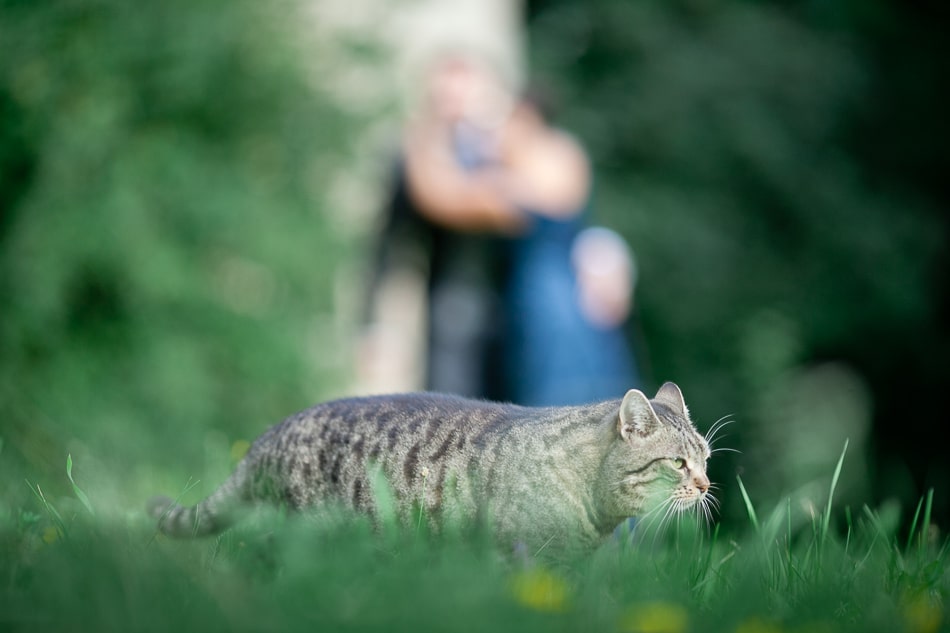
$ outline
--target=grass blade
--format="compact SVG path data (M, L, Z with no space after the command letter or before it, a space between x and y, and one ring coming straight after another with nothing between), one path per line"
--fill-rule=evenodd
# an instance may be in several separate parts
M907 536L907 539L905 545L905 551L909 551L915 534L922 507L925 499L923 497L919 499Z
M750 519L756 532L759 533L759 523L753 506L746 490L739 476L737 474L737 481Z
M829 530L832 507L834 494L840 474L843 462L850 441L846 438L843 449L836 466L829 491L829 495L825 512L822 521L820 540L823 544Z
M25 480L30 489L43 505L55 525L62 539L67 536L67 531L65 523L59 513L51 503L46 499L38 483L35 487L27 480Z
M853 522L851 510L850 506L846 506L845 511L846 520L847 528L844 550L845 555L847 555L851 543L851 539L853 531Z
M933 488L928 490L924 512L923 522L920 527L920 546L922 547L926 542L928 534L930 522L933 497Z
M67 455L66 467L67 475L71 483L75 495L91 515L95 516L95 513L91 504L87 496L81 488L75 483L72 473L72 463L71 454Z

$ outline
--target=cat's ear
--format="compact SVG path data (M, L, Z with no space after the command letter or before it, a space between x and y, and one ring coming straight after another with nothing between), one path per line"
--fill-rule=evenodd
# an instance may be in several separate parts
M671 382L666 382L660 388L655 396L654 400L665 405L678 415L684 418L689 418L688 409L686 405L681 391L675 383Z
M633 436L645 436L650 434L660 425L660 421L648 399L641 391L632 388L626 394L622 401L619 414L618 427L621 437L626 440Z

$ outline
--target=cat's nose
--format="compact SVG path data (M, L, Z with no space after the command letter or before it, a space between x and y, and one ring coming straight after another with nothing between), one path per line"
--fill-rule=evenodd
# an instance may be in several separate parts
M707 492L710 486L710 482L708 478L704 475L698 475L694 477L694 485L703 493Z

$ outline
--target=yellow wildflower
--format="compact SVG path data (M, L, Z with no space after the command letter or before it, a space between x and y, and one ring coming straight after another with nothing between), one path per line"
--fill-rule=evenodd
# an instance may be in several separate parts
M676 604L664 602L654 602L634 606L627 610L621 619L620 626L621 630L630 633L682 633L688 629L688 614L684 608Z
M906 601L902 606L902 612L906 625L906 630L910 633L935 633L939 629L943 619L942 609L940 605L925 596L921 595Z
M51 544L58 540L60 536L59 532L57 528L53 526L47 526L42 533L42 540L47 544Z
M564 580L550 571L540 568L536 568L520 572L513 577L511 586L514 597L522 605L539 611L550 612L562 612L566 609L568 600L568 586Z

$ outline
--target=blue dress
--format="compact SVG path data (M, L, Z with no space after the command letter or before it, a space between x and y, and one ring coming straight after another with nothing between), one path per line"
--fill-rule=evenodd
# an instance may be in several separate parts
M506 289L508 339L505 349L508 381L513 391L512 398L515 403L532 406L570 405L623 397L628 389L639 386L639 379L625 332L619 327L602 327L592 324L582 313L578 299L576 275L571 260L572 242L584 226L585 214L581 213L563 220L532 214L533 222L529 232L511 242L509 283Z

